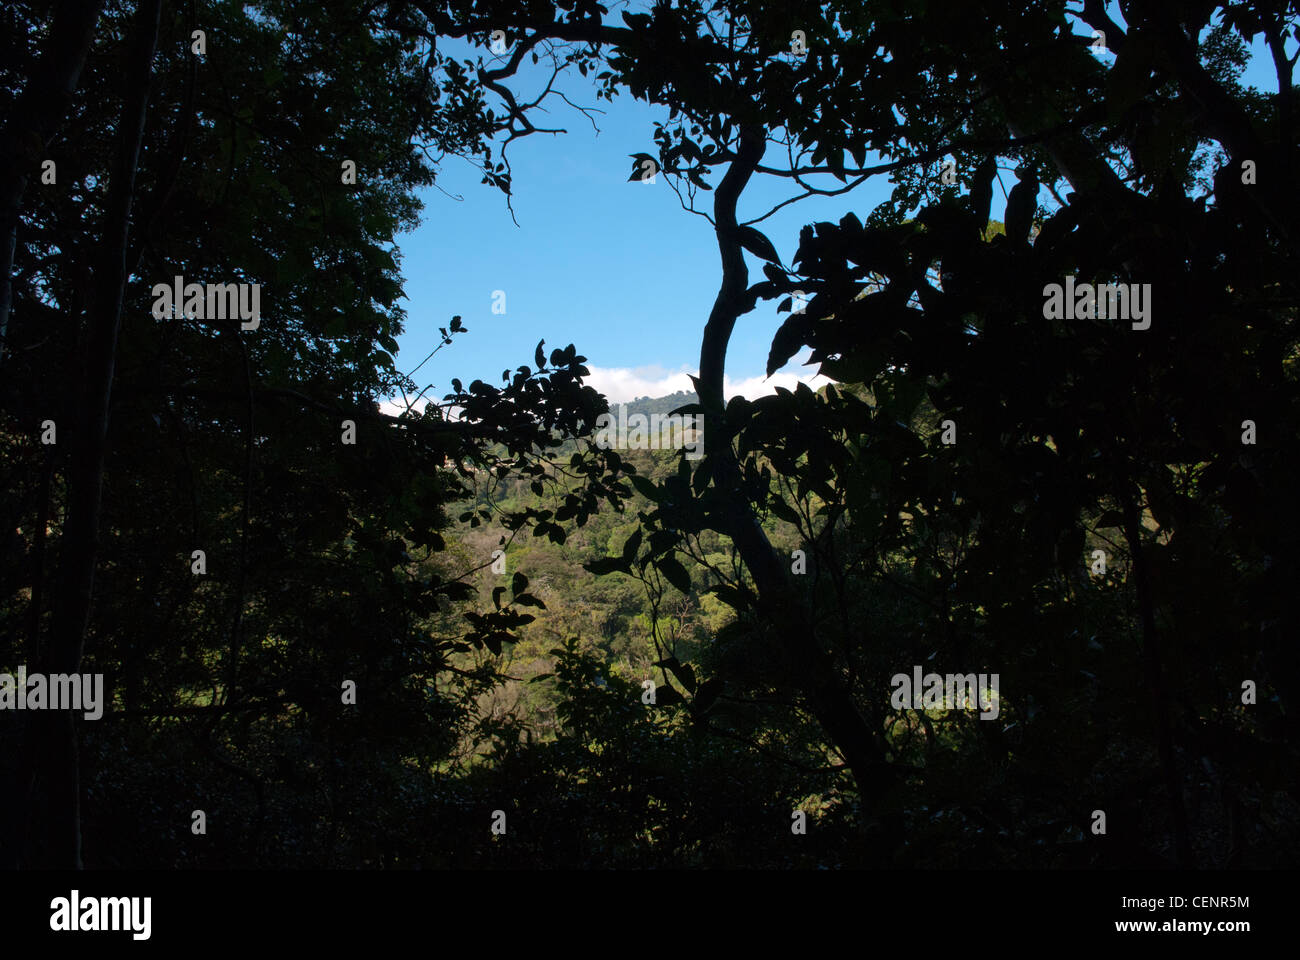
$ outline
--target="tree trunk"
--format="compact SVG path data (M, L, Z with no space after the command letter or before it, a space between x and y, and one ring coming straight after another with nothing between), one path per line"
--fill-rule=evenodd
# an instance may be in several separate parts
M84 365L85 387L80 408L82 416L75 435L69 479L67 519L61 546L60 576L48 661L50 673L79 673L91 606L99 542L103 482L118 337L127 275L126 264L131 212L161 11L161 0L142 0L136 12L119 132L118 149L111 176L103 235L95 245L101 253L95 276L95 298L89 314L90 327ZM48 842L44 853L51 867L77 869L81 867L80 797L75 719L70 711L50 715L44 726L47 749L40 753L45 774Z
M854 777L866 808L870 809L892 777L870 729L855 706L848 685L837 675L832 658L819 648L811 627L813 620L802 599L789 582L783 564L744 498L730 493L740 489L741 473L735 456L719 427L725 415L724 379L726 350L748 286L748 271L738 238L737 200L764 154L767 133L759 126L743 126L738 154L715 191L715 222L724 277L703 335L698 389L705 414L716 426L705 429L705 445L717 488L726 493L730 508L719 526L732 538L758 589L760 611L771 619L795 672L794 683L830 741L840 750Z
M1194 869L1193 856L1181 777L1177 765L1169 716L1168 696L1165 687L1148 563L1142 548L1140 520L1134 494L1131 489L1125 491L1123 498L1124 531L1131 555L1143 636L1142 654L1144 682L1148 689L1161 766L1167 794L1178 866L1183 869Z
M93 32L104 0L65 0L56 9L47 48L0 131L0 237L0 361L5 354L12 301L12 275L22 200L31 177L50 137L64 120L92 41Z

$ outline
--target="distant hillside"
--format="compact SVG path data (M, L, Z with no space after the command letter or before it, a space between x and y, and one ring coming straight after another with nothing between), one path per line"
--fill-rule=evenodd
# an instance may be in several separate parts
M698 395L693 391L679 391L659 398L641 397L623 404L627 409L629 415L634 414L668 414L684 405L698 402ZM610 406L612 410L621 405L611 402Z

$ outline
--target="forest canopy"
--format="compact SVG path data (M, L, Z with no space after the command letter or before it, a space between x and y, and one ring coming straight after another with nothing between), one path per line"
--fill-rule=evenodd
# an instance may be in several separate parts
M13 2L0 26L0 459L5 517L0 603L0 704L0 866L13 867L579 867L1274 866L1296 863L1300 653L1289 589L1300 577L1299 334L1295 3L976 2L952 16L921 3L681 0L619 8L585 0ZM501 353L499 381L456 379L457 342L489 333L454 313L440 322L437 358L452 391L422 400L396 341L407 323L401 243L448 158L467 158L505 198L546 187L515 177L508 158L551 130L545 105L515 84L523 63L543 65L613 111L631 98L669 111L629 170L665 178L682 202L681 231L711 231L718 249L716 298L682 307L699 317L695 392L635 401L620 416L703 418L694 452L596 441L610 402L592 387L582 343ZM780 312L766 373L806 354L829 386L728 396L727 347L756 309ZM790 204L835 197L843 213L776 240L737 212L756 177L782 183ZM16 708L23 677L102 677L103 711ZM1258 56L1277 80L1265 93L1241 80ZM864 208L864 185L884 183L886 200Z

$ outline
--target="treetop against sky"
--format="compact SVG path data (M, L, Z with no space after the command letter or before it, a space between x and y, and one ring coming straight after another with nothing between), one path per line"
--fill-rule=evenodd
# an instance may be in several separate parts
M514 222L500 193L482 185L479 167L451 156L441 165L436 185L422 191L423 219L418 229L400 237L409 313L398 368L408 370L437 345L437 329L452 312L462 314L470 333L420 371L437 396L451 376L469 374L494 382L500 375L501 348L512 343L522 359L543 336L550 343L574 343L590 358L591 384L617 402L693 389L687 374L698 372L699 328L717 292L718 252L710 225L686 212L662 173L652 182L629 182L632 154L654 152L654 124L667 122L670 110L622 94L609 101L596 99L593 78L570 68L555 78L545 122L565 133L530 136L511 146ZM768 348L782 318L771 304L760 304L731 339L727 367L731 389L752 398L800 379L817 386L825 382L801 353L769 380L763 374ZM774 213L760 226L788 266L803 225L856 212L862 219L891 193L890 176L879 174L844 196L811 196ZM779 177L755 176L742 196L740 219L759 216L796 193ZM1264 40L1257 39L1241 83L1271 94L1277 87ZM522 103L545 90L553 69L525 60L509 83ZM507 61L514 46L499 54L465 41L442 41L439 48L463 59L482 57L488 66ZM1014 176L1004 169L993 198L992 217L1000 220ZM650 5L613 5L605 22L621 24L620 12ZM829 190L842 185L824 173L807 180ZM1051 194L1043 187L1039 202L1053 206ZM1076 32L1085 37L1092 31L1076 20ZM697 207L707 208L708 194L697 197ZM1122 26L1124 20L1117 9L1109 13ZM762 261L749 257L755 273Z

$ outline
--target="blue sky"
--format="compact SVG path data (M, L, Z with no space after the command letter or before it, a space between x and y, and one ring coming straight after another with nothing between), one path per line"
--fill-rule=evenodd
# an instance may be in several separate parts
M628 181L635 152L658 153L652 138L654 120L667 121L667 113L626 96L600 102L577 74L564 91L574 102L608 111L596 117L599 135L585 117L557 99L545 124L567 128L566 135L535 134L511 144L516 228L500 192L479 183L480 174L470 163L453 157L445 161L436 187L423 192L424 221L418 230L399 238L406 284L407 331L400 339L400 368L410 369L437 344L437 328L459 312L470 331L419 371L421 388L432 379L438 396L451 376L498 381L504 367L531 364L534 347L544 337L548 349L573 343L589 358L593 384L616 400L691 388L684 374L698 369L699 337L721 279L716 239L708 221L685 211L662 175L652 184ZM732 378L762 378L770 339L783 318L767 303L739 323L727 359ZM841 198L812 198L790 206L758 225L770 238L788 266L801 225L816 220L839 219L850 206ZM760 215L796 192L776 177L755 178L742 198L741 219ZM882 177L879 185L863 184L852 204L867 211L891 189ZM506 314L492 314L494 290L506 293ZM701 209L711 210L711 193L696 196Z
M548 350L574 343L588 359L593 384L615 402L691 388L685 374L697 371L700 334L716 294L720 273L715 236L708 221L684 211L662 175L654 185L628 181L634 152L658 153L652 138L654 120L667 120L667 112L625 96L597 102L593 88L575 72L560 88L575 102L607 111L596 116L598 135L587 118L555 97L535 124L568 129L563 135L535 134L511 144L516 228L500 192L479 182L481 174L465 160L448 157L440 170L437 187L421 193L425 206L421 227L399 237L408 316L398 359L399 369L410 370L438 344L437 329L459 313L469 331L423 366L416 377L421 388L432 381L430 396L441 397L453 377L499 382L502 369L531 363L537 341L545 338ZM764 384L767 349L782 318L772 301L739 320L726 361L731 391L753 396L815 372L796 360ZM850 209L862 218L890 192L888 178L880 175L846 196L809 198L788 206L759 225L788 266L802 225L820 220L837 220ZM742 197L741 220L758 216L799 190L780 177L756 176ZM1257 55L1245 78L1267 92L1276 88L1268 58ZM550 73L531 67L512 82L517 93L539 92ZM493 293L505 291L505 315L493 315ZM696 203L710 211L711 193L699 193ZM751 257L751 282L759 276L760 262ZM994 216L1000 216L1001 193L995 189Z

